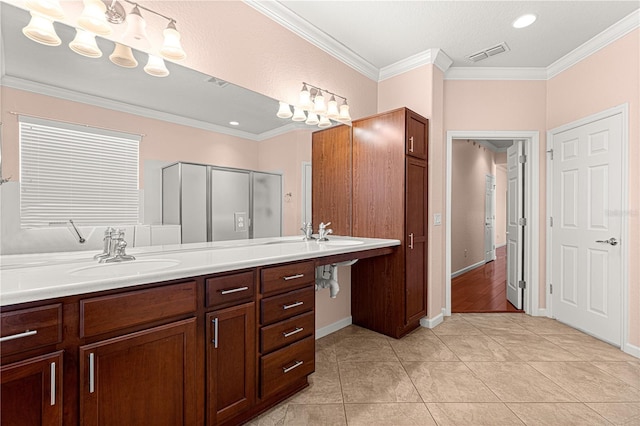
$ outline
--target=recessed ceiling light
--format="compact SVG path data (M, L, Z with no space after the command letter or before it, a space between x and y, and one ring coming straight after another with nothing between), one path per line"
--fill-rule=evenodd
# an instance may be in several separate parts
M513 23L513 27L518 29L527 27L535 22L537 18L537 16L533 14L525 14L516 19Z
M229 124L233 126L238 126L239 124L239 122L235 121L230 121Z

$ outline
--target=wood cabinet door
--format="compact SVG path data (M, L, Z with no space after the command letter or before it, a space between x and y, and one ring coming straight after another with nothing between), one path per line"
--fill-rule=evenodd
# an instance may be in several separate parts
M425 161L407 157L406 164L406 248L405 252L406 259L405 320L407 324L426 315L426 300L427 288L426 284L427 272L427 169Z
M0 391L1 401L0 425L5 426L13 425L18 426L45 426L62 425L62 373L63 351L32 358L4 366L0 369L1 387Z
M407 155L422 159L427 159L428 135L428 120L421 116L409 110L406 110L406 153Z
M248 409L254 404L256 392L256 374L255 370L256 354L256 346L255 302L245 304L213 312L206 315L207 327L207 380L207 424L212 425L221 423Z
M81 425L195 425L196 407L196 319L192 318L79 347L80 363L80 407Z

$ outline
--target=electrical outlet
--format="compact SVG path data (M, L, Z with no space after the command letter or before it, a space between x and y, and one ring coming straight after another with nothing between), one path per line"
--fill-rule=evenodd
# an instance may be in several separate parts
M468 254L468 250L466 249L464 249L464 257L467 258Z

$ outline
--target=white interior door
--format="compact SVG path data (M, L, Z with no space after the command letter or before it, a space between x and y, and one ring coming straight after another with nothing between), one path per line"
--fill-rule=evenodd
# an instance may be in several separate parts
M524 230L521 221L523 217L524 207L523 180L524 164L520 161L524 154L524 148L523 141L515 141L507 150L507 280L506 284L507 299L516 309L523 309L523 290L518 286L523 276L523 260Z
M621 339L621 299L622 263L620 246L622 201L621 189L622 181L622 117L618 114L555 135L553 139L553 199L552 258L553 312L557 319L619 346Z
M495 251L495 176L490 175L486 175L485 190L485 262L489 262L495 260L496 256Z

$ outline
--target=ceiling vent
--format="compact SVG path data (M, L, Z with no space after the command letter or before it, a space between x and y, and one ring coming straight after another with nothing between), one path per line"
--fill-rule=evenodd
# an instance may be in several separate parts
M472 62L477 62L488 58L495 55L509 51L510 49L506 43L507 42L503 42L496 45L486 48L467 56L467 59Z

